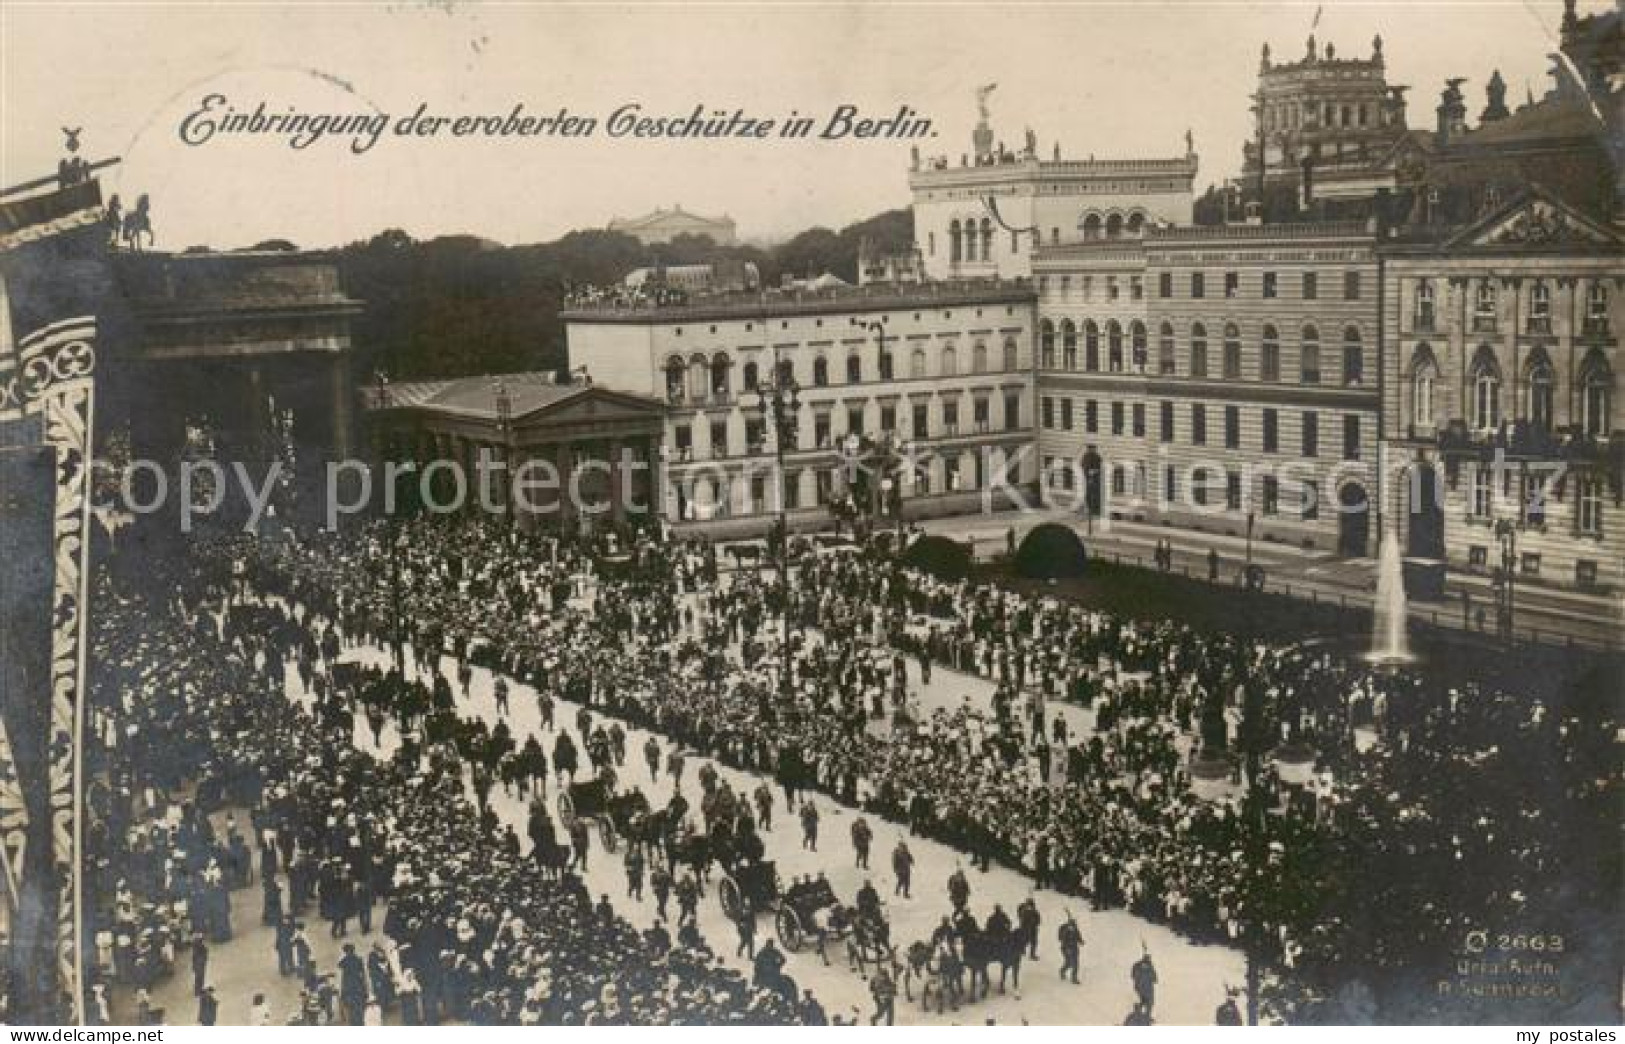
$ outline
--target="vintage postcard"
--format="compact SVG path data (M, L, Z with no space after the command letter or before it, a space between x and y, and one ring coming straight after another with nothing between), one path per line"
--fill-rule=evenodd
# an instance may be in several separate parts
M1621 718L1625 673L1625 5L1601 0L1379 4L1263 0L1047 4L67 3L0 6L0 1021L13 1026L163 1027L622 1025L1496 1026L1534 1044L1615 1040L1625 976Z

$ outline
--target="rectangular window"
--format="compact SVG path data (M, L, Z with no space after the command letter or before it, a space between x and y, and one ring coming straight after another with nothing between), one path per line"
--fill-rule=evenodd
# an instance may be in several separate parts
M797 510L800 506L800 472L787 472L784 477L783 505L786 510Z
M1525 576L1536 577L1540 576L1541 554L1532 552L1526 552L1521 555L1520 562L1520 573Z
M1278 453L1278 411L1273 408L1267 408L1263 411L1262 424L1262 448L1265 453Z
M726 420L718 420L710 422L709 431L711 447L711 455L717 458L726 457L729 451L727 425Z
M1074 405L1073 400L1069 397L1061 399L1061 425L1062 429L1070 431L1074 428ZM1013 404L1015 400L1013 398L1009 401Z
M1053 399L1049 397L1043 397L1041 401L1041 423L1043 428L1052 430L1055 426L1054 403Z
M896 406L892 405L882 405L880 412L880 428L882 432L895 432L897 424Z
M1170 505L1177 499L1177 471L1174 465L1166 465L1164 473L1164 501Z
M833 482L831 470L819 468L815 470L815 503L819 506L829 504Z
M1130 283L1131 295L1131 299L1137 301L1143 299L1144 295L1143 278L1139 276L1131 276Z
M765 421L758 419L747 419L745 430L747 452L753 453L760 452L763 448L765 441Z
M821 412L815 416L814 427L814 445L818 448L827 448L830 444L831 424L829 414Z
M767 481L765 475L753 475L750 480L750 510L757 512L767 511L770 506L767 502Z
M1302 299L1307 300L1318 300L1318 274L1314 272L1305 272L1302 276Z
M1231 511L1239 511L1242 506L1242 475L1236 471L1228 471L1226 475L1226 508Z
M1361 425L1359 415L1344 415L1344 433L1343 459L1348 460L1359 460L1361 453Z
M1226 299L1235 299L1239 294L1239 274L1235 272L1226 272L1224 278L1224 291Z
M1226 406L1224 414L1224 436L1226 449L1239 449L1240 438L1239 406Z
M1173 295L1173 278L1172 273L1165 272L1159 274L1158 285L1158 297L1164 299L1170 299Z
M1005 395L1005 424L1006 430L1013 431L1019 429L1021 422L1021 413L1020 409L1021 397L1018 392ZM1062 399L1062 427L1069 429L1072 425L1072 405L1070 399Z
M1113 401L1111 404L1111 433L1115 435L1122 435L1124 427L1124 416L1123 403L1119 401Z
M959 426L959 410L957 401L948 401L943 403L943 413L945 434L951 436L957 435Z
M1204 506L1208 503L1207 477L1206 468L1194 468L1191 474L1191 498L1195 505Z
M1262 296L1266 299L1273 299L1277 297L1278 293L1277 273L1272 271L1263 273Z
M1361 299L1361 273L1357 271L1345 271L1344 276L1344 300L1355 301Z
M1581 535L1600 537L1603 532L1603 482L1593 478L1583 478L1578 481L1577 524Z
M1085 401L1085 431L1092 434L1098 432L1098 404L1096 400L1090 399Z
M1262 514L1269 516L1277 515L1279 508L1279 479L1273 475L1265 475L1262 479L1262 502L1261 506Z
M847 427L848 433L860 435L864 432L864 416L865 412L863 406L853 406L848 409Z
M1106 276L1107 301L1114 301L1119 300L1120 294L1120 287L1116 276Z
M975 430L979 433L984 433L988 431L990 426L990 403L987 398L979 397L973 401L973 419Z
M1137 402L1132 405L1132 434L1138 437L1144 437L1146 427L1145 408L1144 403Z
M917 438L925 438L928 434L928 406L923 403L915 403L912 407L912 437Z
M1169 401L1161 401L1160 406L1160 437L1163 442L1173 442L1175 425L1174 416L1174 404Z
M1470 509L1473 517L1483 519L1491 518L1493 511L1493 490L1492 475L1489 468L1481 466L1474 466L1471 489Z
M1302 417L1302 457L1316 457L1318 453L1318 415L1314 412L1310 411L1304 413Z
M1301 513L1304 520L1315 520L1319 518L1320 498L1319 481L1310 479L1303 482L1302 487Z
M1205 445L1207 436L1206 429L1206 421L1205 404L1192 404L1191 411L1191 440L1193 445Z
M1190 275L1190 297L1194 299L1202 299L1205 295L1205 273L1197 272Z
M686 459L692 450L692 431L689 425L684 424L676 426L674 433L675 448L680 459Z

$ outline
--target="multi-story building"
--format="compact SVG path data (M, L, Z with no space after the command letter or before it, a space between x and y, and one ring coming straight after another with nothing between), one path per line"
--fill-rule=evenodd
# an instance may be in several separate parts
M1380 308L1375 239L1363 223L1336 224L1195 226L1150 230L1143 242L1108 250L1074 247L1040 252L1040 452L1048 492L1083 488L1092 507L1118 517L1240 535L1251 525L1257 538L1362 555L1369 553L1378 430L1377 342ZM1080 329L1081 351L1068 352L1068 335ZM1052 325L1061 347L1052 355L1045 348Z
M917 248L928 278L940 280L975 278L1022 278L1032 275L1034 249L1100 239L1138 238L1145 228L1161 223L1189 223L1192 218L1192 187L1199 161L1188 138L1185 155L1163 159L1061 160L1057 146L1053 160L1041 160L1032 136L1020 154L987 149L992 135L984 120L975 133L976 163L964 159L954 168L944 156L922 164L917 158L909 175Z
M664 244L682 236L708 237L717 245L733 245L736 240L736 224L730 216L710 217L694 214L684 210L681 205L676 204L669 210L657 209L639 217L631 218L614 218L609 222L608 231L621 232L636 238L645 245Z
M827 523L831 503L852 493L855 447L883 447L892 463L883 481L897 480L880 513L914 518L977 510L986 495L1035 485L1038 469L1032 455L1034 293L1026 284L990 283L853 288L821 292L718 295L675 305L581 307L565 311L571 363L617 389L668 401L664 455L664 515L675 523L704 523L709 530L762 528L783 504L791 523ZM780 479L774 414L760 388L797 389Z

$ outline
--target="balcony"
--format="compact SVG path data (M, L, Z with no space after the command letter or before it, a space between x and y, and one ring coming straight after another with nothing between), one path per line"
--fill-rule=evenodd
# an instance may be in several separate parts
M1588 338L1606 338L1611 336L1610 325L1607 316L1593 316L1586 318L1583 322L1581 330L1582 336Z
M1533 336L1549 336L1552 332L1552 324L1550 316L1529 316L1526 321L1525 334Z

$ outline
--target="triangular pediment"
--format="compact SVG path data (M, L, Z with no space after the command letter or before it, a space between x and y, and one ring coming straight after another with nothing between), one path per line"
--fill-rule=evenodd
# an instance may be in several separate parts
M587 387L569 396L540 406L515 418L516 423L528 425L544 425L610 421L620 419L657 419L663 416L665 405L654 399L599 387Z
M1488 214L1455 237L1449 245L1456 247L1481 249L1574 247L1585 248L1618 248L1621 244L1619 237L1608 228L1535 187L1516 200Z

